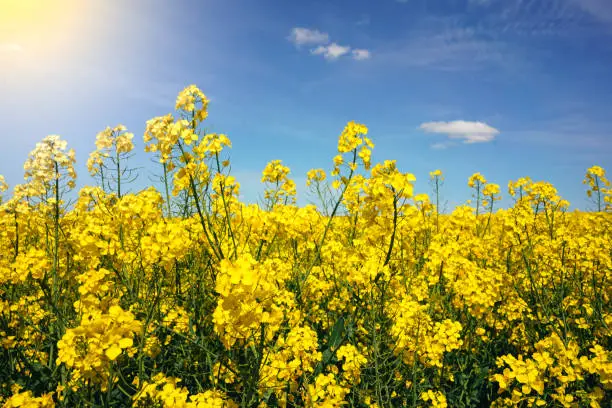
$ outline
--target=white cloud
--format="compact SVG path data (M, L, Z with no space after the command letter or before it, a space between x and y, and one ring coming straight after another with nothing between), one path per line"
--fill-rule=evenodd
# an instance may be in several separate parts
M358 60L365 60L370 58L371 54L369 50L363 49L353 49L352 52L353 59Z
M314 55L321 55L328 60L335 60L351 52L351 47L340 45L335 42L329 43L330 39L327 33L316 30L300 27L294 27L287 39L296 45L298 48L303 45L319 45L309 51ZM370 51L365 49L356 49L352 50L352 59L359 60L369 59L371 56Z
M319 55L323 55L325 59L331 60L335 60L344 55L350 52L350 46L341 46L336 43L332 43L328 45L321 45L311 51L312 54Z
M325 44L329 42L329 36L327 33L321 32L317 30L313 30L306 28L296 27L292 29L290 36L287 38L297 46L308 44Z
M19 44L11 43L6 43L4 44L0 44L0 52L19 52L23 51L23 46L22 48Z
M495 139L496 135L500 133L498 130L482 122L475 122L459 120L458 121L444 122L427 122L420 125L420 129L429 133L433 133L446 134L451 139L463 140L463 143L478 143L489 142Z

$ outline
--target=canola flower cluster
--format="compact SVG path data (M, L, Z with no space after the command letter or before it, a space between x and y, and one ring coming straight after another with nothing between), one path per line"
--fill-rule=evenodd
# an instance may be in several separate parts
M608 407L612 399L611 288L612 254L612 190L603 167L588 168L584 181L593 211L572 211L553 185L526 177L507 183L513 207L497 209L503 189L477 172L466 181L474 199L444 215L439 209L444 175L439 169L429 174L433 192L414 194L415 175L401 171L394 160L372 163L373 143L364 124L349 122L341 133L329 171L319 168L307 172L307 187L322 203L298 208L290 169L277 159L267 164L261 173L266 192L261 205L240 202L240 182L230 174L229 137L202 131L210 101L192 84L178 95L174 113L148 120L143 138L146 150L158 163L159 185L129 193L133 136L122 124L98 133L86 166L98 185L81 188L72 204L65 199L76 183L75 154L59 136L49 136L35 147L25 164L25 181L11 190L0 175L0 403L4 407L313 407Z

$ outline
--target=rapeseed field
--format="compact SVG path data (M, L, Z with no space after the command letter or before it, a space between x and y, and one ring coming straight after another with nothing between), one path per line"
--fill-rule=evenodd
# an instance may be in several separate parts
M144 137L146 150L155 160L161 183L136 193L125 193L134 173L129 158L133 151L133 135L120 125L98 133L86 166L98 185L75 190L75 154L59 136L48 136L32 151L25 164L25 181L11 190L0 177L0 374L0 403L5 407L487 407L609 407L612 400L612 308L612 190L603 168L588 168L583 182L594 211L571 211L552 184L526 177L508 183L507 194L514 200L511 208L498 208L502 188L477 172L465 182L474 199L442 214L438 197L444 176L439 170L430 172L432 194L414 194L415 175L399 171L394 160L372 163L373 142L365 125L349 122L340 134L336 155L330 155L331 171L313 169L307 173L308 189L321 200L318 206L296 206L296 184L280 159L263 168L264 203L246 204L240 201L240 182L230 174L229 137L202 132L210 101L195 85L179 93L174 113L148 120Z

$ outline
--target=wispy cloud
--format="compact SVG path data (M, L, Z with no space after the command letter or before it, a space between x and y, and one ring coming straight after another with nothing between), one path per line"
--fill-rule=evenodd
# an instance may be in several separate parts
M289 35L288 39L297 46L308 45L325 44L329 42L329 36L327 33L316 30L300 27L296 27L292 29L290 36Z
M355 23L358 26L365 26L370 25L371 21L371 19L369 15L366 14L362 16L362 18Z
M450 142L438 142L431 145L431 148L437 150L442 150L447 148L452 145Z
M329 60L336 60L345 55L350 53L355 60L365 60L371 57L370 51L366 49L352 49L352 47L347 45L341 45L335 42L330 42L328 33L323 32L316 30L300 27L296 27L291 30L288 40L295 44L298 48L303 45L318 45L317 47L311 48L310 53L314 55L320 55Z
M460 120L447 122L427 122L420 125L420 129L428 133L446 134L450 140L461 140L466 144L490 142L500 133L498 130L483 122L476 122Z
M321 45L311 51L312 54L317 55L323 55L325 59L331 60L335 60L344 55L350 52L350 46L341 46L336 43L332 43L328 45Z
M584 35L600 35L600 30L593 25L594 20L612 27L612 3L608 0L548 0L544 2L537 0L468 0L471 6L487 11L487 15L481 18L479 25L483 30L494 35L543 36L549 36L566 37L572 39Z
M598 117L590 112L581 112L580 107L575 107L572 112L563 112L561 116L554 116L548 119L536 121L520 126L516 126L504 130L508 141L517 144L528 144L545 146L550 149L556 147L570 149L575 152L587 150L607 158L612 152L612 143L610 143L612 122L605 116Z
M601 27L592 23L596 20L608 26L612 34L612 0L548 0L544 2L537 0L467 0L465 9L452 15L443 17L430 15L407 30L403 39L386 43L377 50L376 60L385 65L417 67L448 71L481 70L497 66L505 71L516 72L538 64L528 53L528 45L525 40L533 41L541 39L547 41L552 37L562 39L574 45L586 40L596 38L601 35ZM478 13L478 24L473 24L470 17L474 13Z
M371 54L369 50L365 49L353 49L352 52L353 59L358 60L365 60L371 58Z
M608 24L612 24L612 3L608 0L571 0L586 12L596 19Z
M474 28L449 26L444 22L432 21L430 25L410 30L405 39L386 44L377 51L377 60L385 65L416 67L448 71L469 70L480 70L493 66L511 66L508 62L515 59L515 51L502 41L480 35Z
M19 52L23 51L23 47L21 45L14 43L0 43L0 52L7 52L5 53L14 52Z

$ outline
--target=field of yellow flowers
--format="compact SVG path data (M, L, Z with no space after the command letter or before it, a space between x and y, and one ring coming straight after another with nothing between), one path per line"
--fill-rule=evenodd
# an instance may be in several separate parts
M320 200L320 205L296 206L296 187L282 161L271 161L262 172L266 201L258 205L239 202L240 184L230 173L228 136L202 132L209 100L193 85L179 93L174 113L148 120L144 137L146 149L158 162L161 187L125 193L133 174L129 164L133 136L122 125L99 132L87 164L98 185L75 192L75 154L59 136L49 136L36 146L25 163L25 181L8 196L6 183L0 179L0 288L0 403L5 407L429 407L609 407L612 400L612 310L612 190L602 167L588 168L584 182L596 212L571 211L551 184L524 178L507 184L515 205L508 209L496 209L501 189L477 172L467 182L474 199L444 215L437 210L443 173L431 172L432 196L413 193L414 175L400 172L394 160L371 164L372 144L365 126L351 121L341 133L331 172L316 168L308 172L308 187Z

